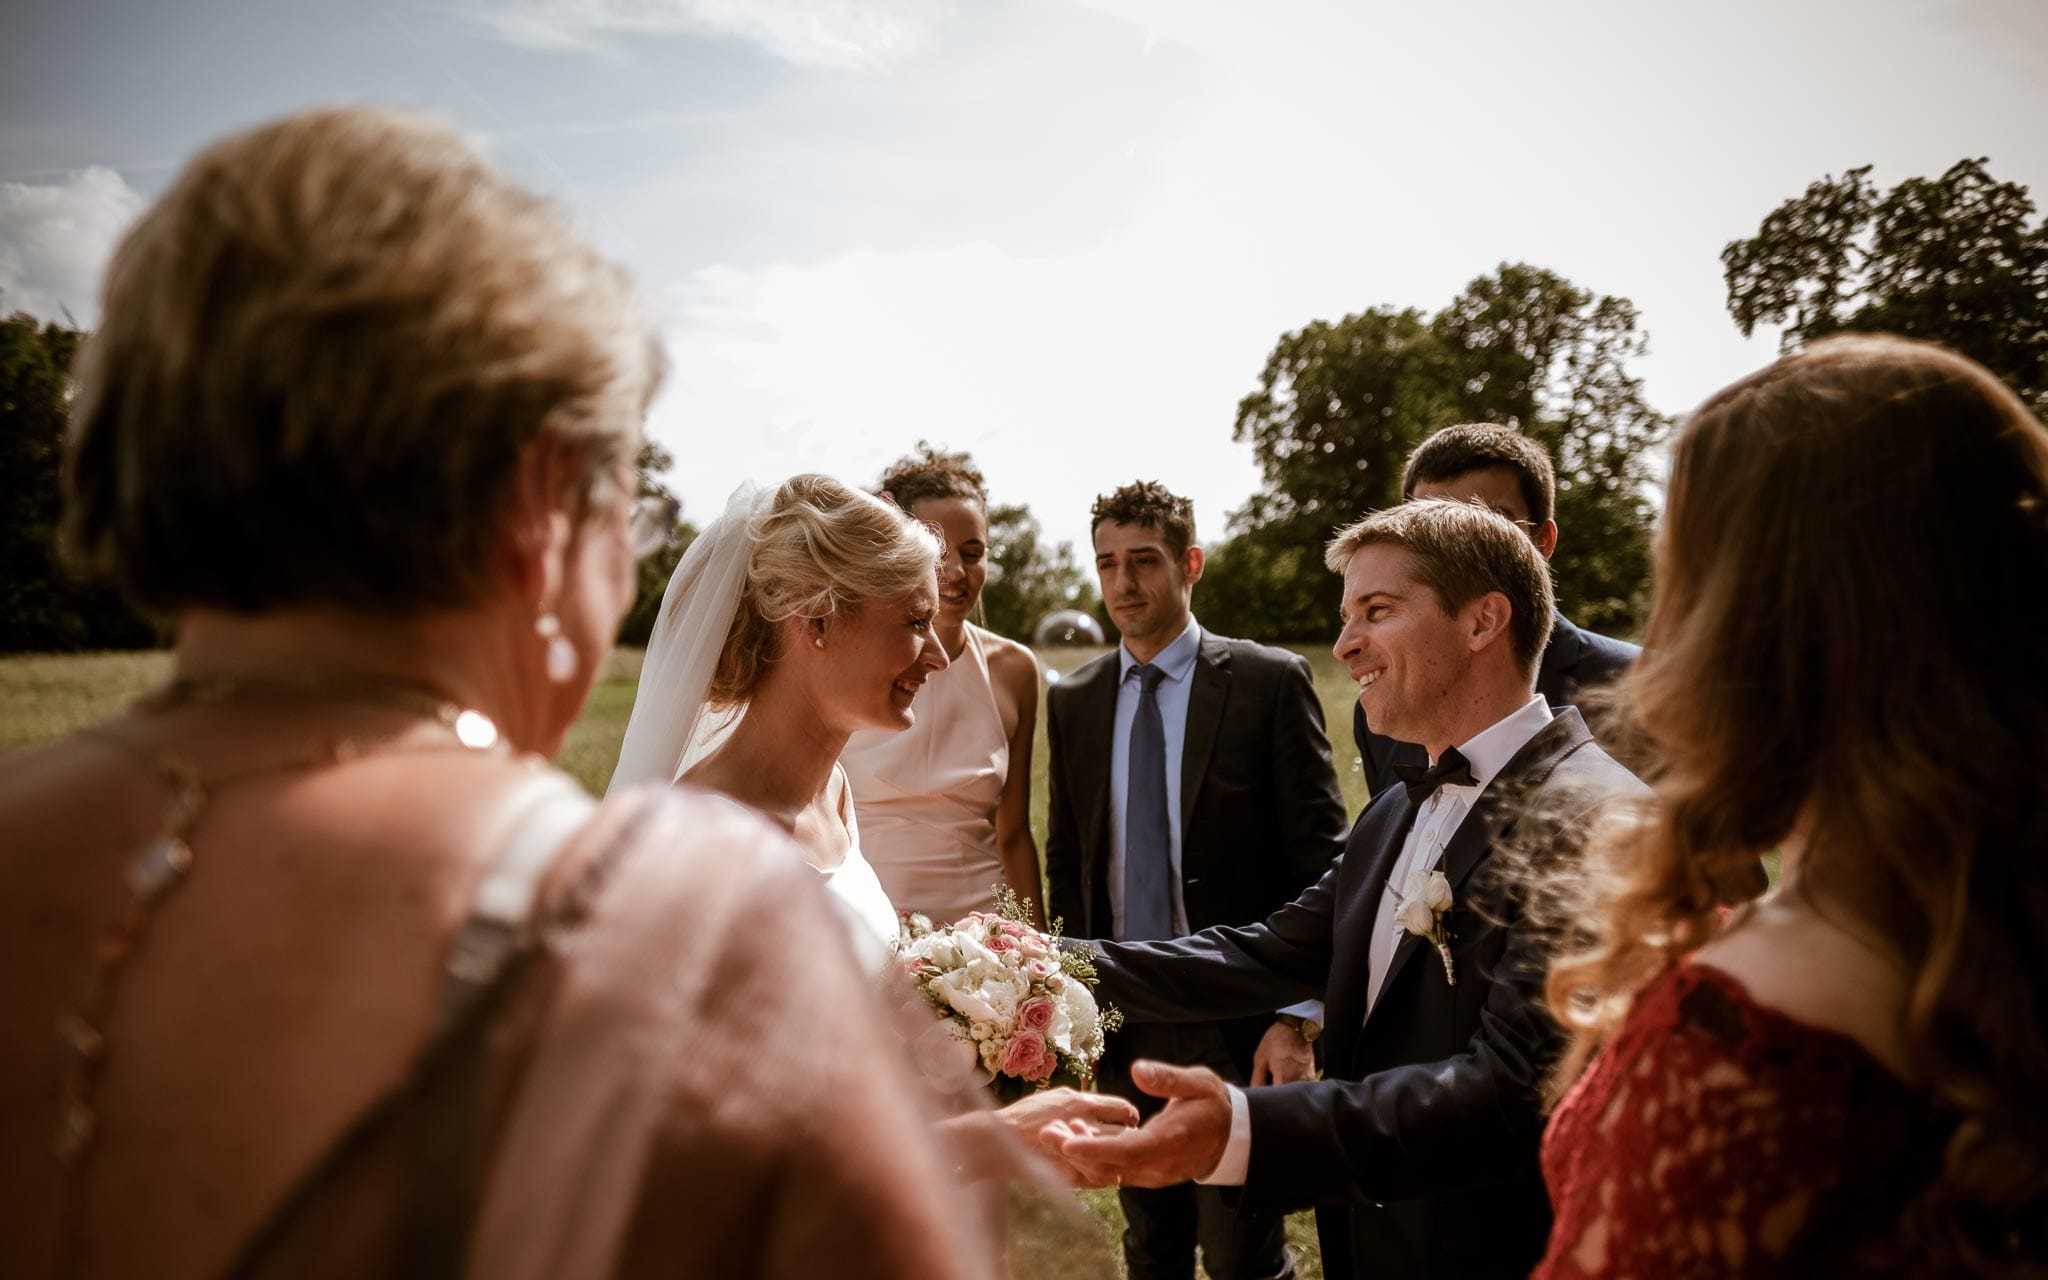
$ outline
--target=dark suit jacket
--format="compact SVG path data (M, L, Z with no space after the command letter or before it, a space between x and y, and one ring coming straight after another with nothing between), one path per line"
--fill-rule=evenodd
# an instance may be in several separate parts
M1289 651L1215 635L1204 629L1191 679L1181 770L1182 894L1190 929L1262 920L1320 878L1343 847L1346 819L1323 718L1306 660ZM1087 938L1112 935L1108 878L1110 850L1110 766L1120 655L1114 649L1052 686L1048 696L1049 818L1045 850L1049 916L1062 917L1068 935ZM1244 1071L1269 1019L1270 1008L1225 1028L1226 1039Z
M1582 629L1557 611L1549 640L1539 662L1535 687L1554 711L1578 705L1579 692L1609 683L1627 669L1641 653L1641 647ZM1354 704L1352 711L1354 740L1371 796L1376 799L1398 780L1394 772L1395 764L1427 764L1427 753L1420 745L1398 741L1371 731L1366 722L1362 706Z
M1541 1256L1551 1217L1538 1162L1541 1081L1563 1043L1560 1030L1539 1006L1545 941L1523 918L1516 876L1478 874L1509 841L1537 862L1573 854L1591 813L1618 794L1646 795L1641 783L1597 747L1577 711L1567 709L1527 744L1485 791L1447 845L1441 863L1456 899L1448 917L1457 982L1448 984L1437 954L1418 937L1406 937L1394 955L1381 998L1366 1018L1369 932L1412 805L1404 788L1391 788L1362 813L1341 860L1301 897L1256 926L1211 929L1167 942L1102 944L1099 997L1136 1019L1164 1021L1238 1015L1320 995L1327 1003L1325 1080L1249 1091L1252 1136L1244 1202L1290 1209L1317 1205L1326 1274L1334 1279L1363 1275L1453 1277L1524 1276Z

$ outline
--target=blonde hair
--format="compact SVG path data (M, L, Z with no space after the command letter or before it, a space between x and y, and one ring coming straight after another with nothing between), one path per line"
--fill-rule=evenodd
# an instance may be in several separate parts
M934 532L893 504L824 475L804 474L790 478L776 492L767 510L751 518L747 532L750 548L740 606L724 642L706 700L712 708L729 709L750 701L764 673L778 659L782 624L793 618L817 619L906 593L934 577L943 551Z
M1533 677L1553 624L1554 602L1548 564L1514 522L1478 503L1431 499L1413 500L1376 512L1338 531L1326 547L1325 564L1332 572L1344 573L1354 554L1364 546L1386 544L1409 552L1418 582L1429 588L1443 612L1450 614L1488 593L1499 592L1510 602L1510 644L1520 672Z
M1907 1242L1933 1272L2000 1272L2021 1235L2039 1231L2048 1171L2048 1030L2024 1006L2048 987L2047 813L2040 781L2048 732L2048 677L2039 658L2041 584L2048 581L2048 433L2015 396L1975 362L1930 344L1878 336L1824 340L1714 395L1678 434L1645 652L1621 684L1622 708L1650 755L1643 773L1658 803L1589 848L1569 920L1584 944L1551 966L1546 999L1573 1036L1550 1090L1555 1098L1628 1014L1638 992L1719 931L1718 902L1767 850L1797 831L1804 837L1799 879L1885 937L1910 975L1903 1035L1913 1076L1958 1122L1939 1175L1906 1216Z
M561 211L505 181L451 128L390 110L349 108L312 111L227 138L201 153L122 241L108 271L101 325L82 353L66 475L66 541L85 565L112 574L146 607L166 612L200 604L244 613L317 602L389 613L476 602L495 586L504 501L522 451L543 437L565 450L584 499L630 462L662 361L626 274L585 245Z

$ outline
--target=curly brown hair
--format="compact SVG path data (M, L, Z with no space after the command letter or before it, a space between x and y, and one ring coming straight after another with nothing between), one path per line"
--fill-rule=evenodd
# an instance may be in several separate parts
M1155 481L1133 481L1097 499L1091 509L1091 535L1105 521L1120 524L1152 527L1159 530L1169 552L1178 560L1196 541L1192 501L1173 493Z
M917 502L929 499L968 498L986 509L987 495L984 476L966 451L951 452L939 450L925 440L919 440L913 452L899 459L883 472L874 492L889 499L907 512Z
M1714 395L1677 437L1645 652L1621 685L1623 711L1652 754L1643 772L1657 805L1589 850L1576 920L1589 942L1552 965L1546 997L1574 1037L1551 1089L1556 1096L1628 1014L1635 995L1719 931L1719 889L1796 831L1805 839L1798 877L1887 941L1909 978L1902 1033L1912 1077L1957 1122L1939 1176L1919 1193L1902 1228L1918 1272L2017 1275L2038 1252L2048 1201L2048 948L2048 808L2040 775L2048 736L2048 665L2040 661L2040 584L2048 581L2048 434L2017 397L1975 362L1930 344L1876 336L1824 340Z

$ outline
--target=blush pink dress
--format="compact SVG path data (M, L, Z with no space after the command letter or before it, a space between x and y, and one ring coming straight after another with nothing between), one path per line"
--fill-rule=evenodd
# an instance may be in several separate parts
M1004 881L994 822L1010 765L1009 741L986 661L990 635L969 623L963 652L949 667L929 678L916 699L914 725L902 733L863 731L852 736L841 758L853 791L863 853L898 911L924 913L936 924L950 923L972 911L994 909L994 888Z

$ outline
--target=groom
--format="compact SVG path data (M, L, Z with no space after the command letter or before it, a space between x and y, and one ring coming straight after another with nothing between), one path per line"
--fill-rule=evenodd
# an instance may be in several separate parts
M1248 928L1212 928L1174 941L1103 944L1097 996L1141 1022L1233 1016L1320 994L1327 1000L1325 1080L1240 1090L1206 1071L1144 1062L1133 1075L1169 1105L1139 1131L1067 1137L1066 1154L1129 1186L1193 1180L1235 1188L1240 1203L1286 1209L1317 1205L1326 1276L1522 1277L1541 1256L1551 1217L1538 1162L1541 1083L1561 1044L1561 1031L1539 1005L1547 937L1522 915L1527 873L1569 853L1601 804L1645 789L1594 743L1575 709L1554 713L1532 687L1554 607L1546 567L1535 547L1506 519L1477 505L1425 500L1382 511L1340 532L1326 562L1344 575L1343 628L1334 650L1352 672L1371 723L1426 747L1434 764L1377 797L1357 821L1341 861L1294 902ZM1434 901L1420 882L1433 870L1444 876ZM1425 935L1436 925L1448 957Z

